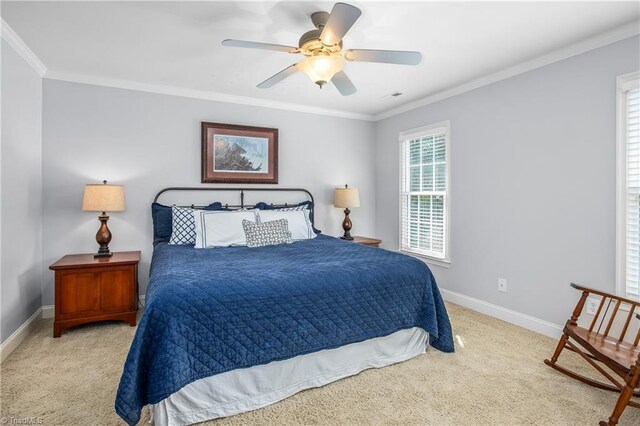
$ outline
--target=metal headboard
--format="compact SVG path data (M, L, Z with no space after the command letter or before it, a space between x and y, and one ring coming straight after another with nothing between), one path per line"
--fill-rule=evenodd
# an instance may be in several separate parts
M314 198L310 191L303 188L247 188L225 187L168 187L159 191L154 198L154 202L157 202L159 198L163 193L171 191L232 191L239 192L240 198L240 204L222 204L226 208L246 208L244 199L245 197L245 192L300 192L305 193L311 203L309 216L312 224L314 224ZM269 203L271 207L278 208L285 208L290 207L293 205L288 203L278 204ZM197 206L192 204L188 206L180 206L183 207L199 208L201 209L207 206Z

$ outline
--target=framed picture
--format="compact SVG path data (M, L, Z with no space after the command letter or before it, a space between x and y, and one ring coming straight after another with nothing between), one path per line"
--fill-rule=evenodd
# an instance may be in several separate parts
M202 122L202 183L255 183L276 184L278 180L278 129L235 125L216 123Z

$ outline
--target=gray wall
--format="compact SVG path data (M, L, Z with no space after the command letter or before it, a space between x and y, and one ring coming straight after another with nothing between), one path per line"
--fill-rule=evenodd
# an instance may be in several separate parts
M2 133L1 154L1 205L0 224L2 232L0 255L1 259L0 311L1 315L0 339L3 343L13 332L41 307L42 281L42 188L41 167L42 141L41 137L42 123L42 79L3 39L1 51L2 68L1 83L2 90L1 97Z
M639 69L640 38L634 37L381 121L376 124L376 235L385 241L384 247L398 249L399 192L398 177L398 132L445 120L451 121L451 264L449 268L431 266L441 287L558 324L565 321L578 295L567 285L572 281L614 292L616 99L616 76ZM508 278L508 293L497 293L497 277Z
M332 206L333 187L346 183L359 187L362 206L352 212L355 234L372 235L375 229L374 152L374 124L370 122L170 96L50 80L45 79L43 114L43 165L44 241L44 260L46 265L67 253L94 252L97 248L94 235L98 228L97 214L80 211L84 184L99 182L103 179L125 185L127 208L125 212L112 214L109 226L113 234L111 250L142 250L141 294L144 294L152 250L150 204L157 191L168 186L187 186L200 185L200 121L207 121L279 128L279 187L305 187L315 195L317 207L316 214L317 226L326 233L336 235L341 233L342 212ZM53 304L53 274L45 268L44 274L43 305Z

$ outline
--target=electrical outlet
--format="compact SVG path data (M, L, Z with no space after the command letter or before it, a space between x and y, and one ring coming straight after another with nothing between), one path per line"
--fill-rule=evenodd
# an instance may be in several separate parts
M586 303L586 313L591 315L595 315L597 311L600 301L594 298L587 298Z
M503 292L507 292L507 279L503 278L498 278L498 291Z

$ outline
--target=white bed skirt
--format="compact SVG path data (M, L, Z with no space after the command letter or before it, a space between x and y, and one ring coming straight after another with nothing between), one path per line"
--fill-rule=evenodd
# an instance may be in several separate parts
M268 364L235 370L201 379L187 385L157 404L150 405L151 420L157 425L187 425L221 417L229 416L249 411L269 405L309 388L319 387L340 379L357 374L366 369L382 367L407 360L425 352L428 342L428 333L419 327L399 331L390 335L343 346L339 348L320 351L281 361L275 361Z

